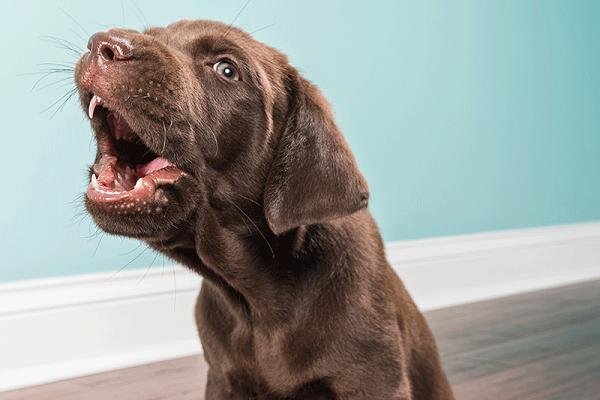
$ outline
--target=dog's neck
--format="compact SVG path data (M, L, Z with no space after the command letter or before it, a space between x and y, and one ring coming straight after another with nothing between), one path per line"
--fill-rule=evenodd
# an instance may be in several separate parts
M338 257L349 250L346 248L333 251L330 245L329 254L323 254L320 250L323 240L330 236L332 230L339 231L344 224L330 223L298 227L282 235L276 236L268 230L256 230L248 239L248 231L242 239L239 232L224 228L214 214L204 216L202 222L195 225L202 233L178 231L178 235L170 240L147 242L155 249L203 276L205 285L211 285L237 313L239 318L258 320L268 325L270 321L282 322L292 318L293 303L299 300L291 297L292 292L298 295L298 287L322 275L324 280L334 276L336 271L325 271L323 266L333 269L337 264L333 262L319 262L325 257Z
M286 294L280 284L282 277L292 285L297 278L297 273L294 268L293 254L303 246L306 229L301 227L277 237L264 226L251 232L246 231L242 238L241 230L225 228L215 214L203 215L201 223L194 221L197 229L179 227L167 238L145 241L153 248L202 276L205 284L213 286L233 308L239 310L240 318L284 318L284 306Z

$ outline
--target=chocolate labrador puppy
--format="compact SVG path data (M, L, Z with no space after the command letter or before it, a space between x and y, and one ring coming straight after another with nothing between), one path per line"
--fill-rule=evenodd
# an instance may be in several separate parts
M294 69L283 54L259 42L236 28L212 21L182 21L163 28L150 28L143 32L115 29L93 35L74 72L81 102L89 116L98 146L84 203L97 225L108 233L136 238L204 277L196 308L196 322L209 369L205 396L206 400L243 399L452 399L452 392L441 366L435 342L425 320L385 258L383 243L375 223L367 210L368 187L320 92Z

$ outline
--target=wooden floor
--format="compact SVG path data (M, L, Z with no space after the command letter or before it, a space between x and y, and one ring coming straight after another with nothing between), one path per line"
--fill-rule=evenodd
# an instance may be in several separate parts
M564 399L569 400L600 399L600 280L570 286L428 312L426 316L436 336L446 371L453 385L457 399L532 400ZM0 400L99 399L123 400L180 399L202 399L206 366L199 355L170 361L79 378L0 394Z

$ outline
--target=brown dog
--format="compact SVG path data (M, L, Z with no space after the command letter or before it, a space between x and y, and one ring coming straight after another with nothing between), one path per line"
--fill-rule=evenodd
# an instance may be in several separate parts
M368 188L348 147L335 124L327 102L314 86L300 76L281 53L256 41L238 29L211 21L182 21L165 28L150 28L143 33L116 29L93 35L75 71L81 103L88 112L98 145L85 205L99 227L109 233L137 238L205 277L197 302L196 319L209 370L205 398L209 400L240 399L452 399L453 394L440 364L435 341L424 319L385 258L381 236L367 209Z

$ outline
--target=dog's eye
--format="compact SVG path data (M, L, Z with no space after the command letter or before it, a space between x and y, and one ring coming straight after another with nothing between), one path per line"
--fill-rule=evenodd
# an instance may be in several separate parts
M225 61L221 61L213 65L214 70L218 73L227 78L233 80L239 80L240 77L237 68L232 64Z

